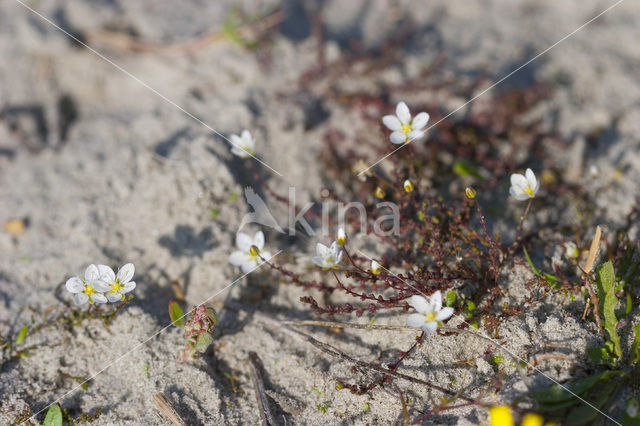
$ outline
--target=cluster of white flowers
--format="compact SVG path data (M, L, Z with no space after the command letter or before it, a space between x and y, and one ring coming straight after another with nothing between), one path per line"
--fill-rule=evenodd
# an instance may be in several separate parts
M130 292L136 287L136 283L131 280L135 272L135 268L132 263L128 263L120 268L116 274L109 266L100 264L98 265L92 264L87 267L84 274L84 279L77 277L69 278L66 282L66 289L74 295L74 301L76 305L83 305L87 303L100 305L108 302L115 303L124 300L125 294Z
M247 274L251 272L267 260L271 259L271 253L264 250L265 239L262 231L258 231L253 237L247 234L240 232L236 235L236 245L239 250L233 252L229 257L229 261L232 265L241 267L243 273Z

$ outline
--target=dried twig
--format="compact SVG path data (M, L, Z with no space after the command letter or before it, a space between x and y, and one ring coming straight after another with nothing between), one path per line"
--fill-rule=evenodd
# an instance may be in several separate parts
M224 31L217 30L188 41L170 44L166 44L142 40L137 37L129 35L124 33L104 30L88 30L82 34L89 43L95 42L105 44L119 49L139 52L183 54L190 53L207 45L226 39L227 37ZM263 32L277 25L284 20L284 12L278 11L261 19L255 23L241 26L237 30L238 34L244 38L248 37L254 34Z
M586 264L585 265L583 279L583 285L587 288L590 297L587 301L587 307L584 312L587 312L589 301L593 302L594 315L598 329L601 334L604 334L599 314L599 300L596 293L591 284L590 276L594 266L595 259L597 254L602 232L601 227L597 226L595 235L592 241L589 252Z
M186 423L173 407L170 404L162 393L158 393L154 395L153 399L158 408L169 418L173 425L178 426L186 426Z
M260 414L263 426L275 426L276 424L275 419L271 411L269 402L264 389L264 379L262 373L262 364L258 356L255 352L249 352L249 362L252 370L250 370Z

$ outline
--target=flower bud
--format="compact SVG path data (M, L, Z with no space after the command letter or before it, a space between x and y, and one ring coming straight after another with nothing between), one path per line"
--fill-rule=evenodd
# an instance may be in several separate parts
M377 187L375 191L375 196L380 199L382 199L386 196L386 192L380 187Z
M477 192L474 188L470 187L465 188L465 192L466 196L470 199L474 199L476 197L477 193Z
M372 259L371 266L371 273L375 275L377 275L381 273L382 269L382 267L377 261L373 260Z
M407 179L408 180L405 180L403 185L405 192L410 193L414 190L414 186L412 182L411 181Z
M578 257L579 256L579 252L577 247L576 244L572 242L569 242L565 244L565 255L569 258L574 259Z
M348 239L348 238L343 228L339 228L336 239L336 241L338 245L343 246L345 245Z

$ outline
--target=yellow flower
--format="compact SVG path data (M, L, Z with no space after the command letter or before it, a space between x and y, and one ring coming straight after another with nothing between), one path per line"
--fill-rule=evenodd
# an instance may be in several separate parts
M494 406L489 409L490 417L490 426L514 426L514 422L509 407L505 406Z

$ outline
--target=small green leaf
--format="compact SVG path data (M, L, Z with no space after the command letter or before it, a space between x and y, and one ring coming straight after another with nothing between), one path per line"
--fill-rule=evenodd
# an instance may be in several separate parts
M541 274L539 269L537 269L533 263L527 250L523 246L523 251L526 259L529 265L536 276L540 276Z
M212 208L211 210L210 208L210 219L215 219L220 214L220 210L216 208Z
M16 345L21 345L24 341L26 337L28 330L28 329L27 325L23 325L23 326L17 336L15 341Z
M478 170L476 166L468 160L464 159L460 159L455 161L453 165L453 172L462 177L472 177L478 179L482 179L482 177Z
M201 353L202 353L206 352L207 348L213 343L213 337L210 333L204 332L203 332L198 336L196 344L196 350Z
M613 343L615 355L620 359L622 358L622 351L620 343L620 338L617 332L618 321L615 315L615 310L618 300L615 294L615 289L616 285L615 274L612 262L609 261L598 267L596 276L601 306L605 321L605 328L609 335L609 340Z
M445 298L445 303L447 307L453 306L456 300L456 294L454 290L451 290L447 292Z
M637 364L635 363L639 363L640 359L640 324L638 324L634 327L634 331L635 335L634 340L632 344L632 363ZM638 364L638 365L640 369L640 364Z
M171 300L169 304L169 311L170 317L174 326L184 326L184 314L182 309L179 304L175 301Z
M43 422L43 426L62 426L63 422L63 417L61 409L58 404L53 404L49 409Z

